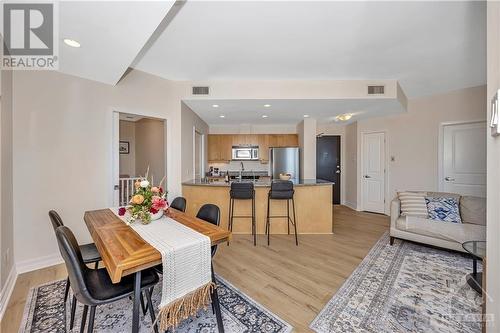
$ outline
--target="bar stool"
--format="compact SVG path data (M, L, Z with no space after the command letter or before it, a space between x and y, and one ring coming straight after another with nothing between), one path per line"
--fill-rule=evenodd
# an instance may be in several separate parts
M297 225L296 217L295 213L294 194L293 181L283 181L273 181L271 184L271 189L268 194L267 214L266 221L266 232L268 241L268 245L270 245L270 218L287 218L288 235L290 232L290 222L294 226L295 238L296 245L298 246ZM287 200L287 215L278 215L270 216L270 206L271 200ZM290 201L292 202L293 214L293 222L290 216Z
M228 230L232 232L234 218L251 218L252 222L252 233L254 240L254 247L256 244L256 232L255 209L255 195L254 184L251 182L232 182L231 185L230 196L229 211L229 215ZM251 215L234 215L234 204L235 200L252 200L252 208Z

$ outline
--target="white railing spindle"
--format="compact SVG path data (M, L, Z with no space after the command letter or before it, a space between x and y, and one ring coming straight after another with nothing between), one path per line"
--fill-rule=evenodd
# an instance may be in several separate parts
M119 181L120 194L119 195L120 202L120 206L127 206L134 192L134 185L136 181L142 179L138 177L130 177L128 178L120 178Z

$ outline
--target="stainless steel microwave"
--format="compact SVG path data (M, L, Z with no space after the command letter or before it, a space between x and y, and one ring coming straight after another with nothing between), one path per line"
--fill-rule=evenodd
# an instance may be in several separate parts
M232 160L259 160L259 150L258 146L233 146L232 149Z

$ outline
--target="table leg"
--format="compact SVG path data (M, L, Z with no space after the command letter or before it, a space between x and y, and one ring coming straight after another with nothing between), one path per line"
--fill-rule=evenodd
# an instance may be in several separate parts
M132 333L138 333L139 331L139 309L141 294L141 271L139 271L135 273L134 289L133 304L132 330Z

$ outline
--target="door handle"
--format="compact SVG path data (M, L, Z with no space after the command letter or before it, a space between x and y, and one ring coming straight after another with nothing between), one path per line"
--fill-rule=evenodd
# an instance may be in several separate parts
M455 181L455 179L450 177L445 177L445 180L448 181Z
M371 176L367 175L365 175L364 178L371 178Z
M340 174L341 173L340 170L336 170L335 172L336 174Z

